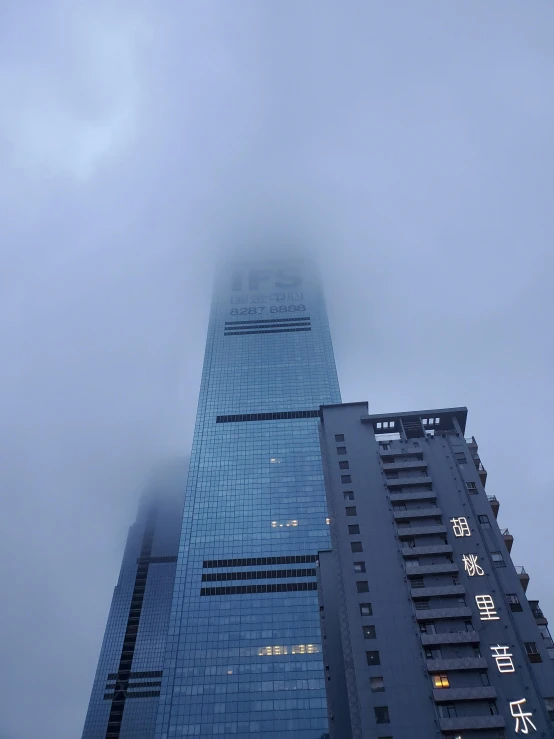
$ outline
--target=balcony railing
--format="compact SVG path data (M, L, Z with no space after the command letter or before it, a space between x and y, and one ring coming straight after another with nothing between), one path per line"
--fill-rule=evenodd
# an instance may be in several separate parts
M489 502L498 502L498 500L496 496L494 495L487 495L487 498Z
M519 575L523 575L527 574L523 566L515 566L516 573Z
M509 529L505 528L507 529L501 530L501 535L504 536L511 536Z
M542 611L539 607L537 607L532 610L533 615L535 619L543 619L544 617L544 615Z

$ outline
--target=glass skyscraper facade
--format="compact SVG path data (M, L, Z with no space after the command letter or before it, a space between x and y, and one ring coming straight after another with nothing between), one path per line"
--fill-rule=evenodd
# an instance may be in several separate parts
M330 546L318 430L320 405L341 402L324 300L317 272L308 260L227 263L219 272L214 289L188 481L155 734L156 739L187 736L210 737L219 736L318 739L327 735L327 716L316 576L317 552Z
M115 588L82 736L86 739L150 739L154 733L164 660L166 638L173 592L187 469L187 459L167 462L156 471L150 484L141 499L136 520L129 530L118 582Z

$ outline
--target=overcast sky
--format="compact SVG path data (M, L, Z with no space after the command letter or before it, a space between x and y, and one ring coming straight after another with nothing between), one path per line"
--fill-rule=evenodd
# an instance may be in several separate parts
M499 521L516 535L512 558L531 573L530 591L554 622L552 507L553 340L554 122L554 6L550 0L218 0L94 0L3 0L0 4L0 334L2 353L0 368L0 575L2 582L0 645L0 739L78 739L81 731L126 534L147 476L160 460L189 452L208 316L213 255L257 233L261 243L280 231L301 237L320 254L339 374L344 401L368 400L373 412L468 405L468 433L476 435L489 477L487 490L501 498Z

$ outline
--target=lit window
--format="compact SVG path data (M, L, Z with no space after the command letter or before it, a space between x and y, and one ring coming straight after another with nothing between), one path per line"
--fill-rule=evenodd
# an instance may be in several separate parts
M364 625L362 627L364 639L375 639L376 637L376 629L374 625Z
M446 673L441 673L433 676L433 683L434 687L439 689L446 688L450 688L448 677Z
M361 604L360 605L360 612L362 616L370 616L373 614L372 609L372 607L370 603L363 603Z
M345 501L350 501L354 500L354 495L353 491L347 491L343 492L343 497Z
M354 571L357 573L362 573L366 572L366 567L365 562L355 562L353 563L354 567Z
M370 666L375 665L379 665L380 663L380 656L378 651L367 651L366 654L367 664Z
M331 520L328 516L326 519L326 524L329 525L330 525Z
M271 458L270 459L270 463L275 464L279 464L281 460L279 458L273 457Z

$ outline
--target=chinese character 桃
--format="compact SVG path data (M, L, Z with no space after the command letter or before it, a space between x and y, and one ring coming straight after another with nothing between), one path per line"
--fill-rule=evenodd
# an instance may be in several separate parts
M510 647L498 645L496 646L491 646L490 648L497 665L498 671L501 673L511 673L515 672L515 667L512 659L513 655L508 651Z
M463 517L449 519L453 526L453 532L456 537L471 536L470 529L467 520L467 518Z
M477 555L473 554L462 555L462 560L464 564L464 568L470 577L476 576L482 576L485 574L483 569L478 563L478 559Z
M521 707L526 703L526 699L519 699L521 700L509 702L511 714L516 720L515 729L515 733L528 734L529 732L529 726L535 731L537 731L536 727L531 720L532 712L523 712Z
M489 595L476 595L475 599L480 612L480 618L482 621L493 620L499 620L499 616L497 614L495 610L495 606L492 597Z

